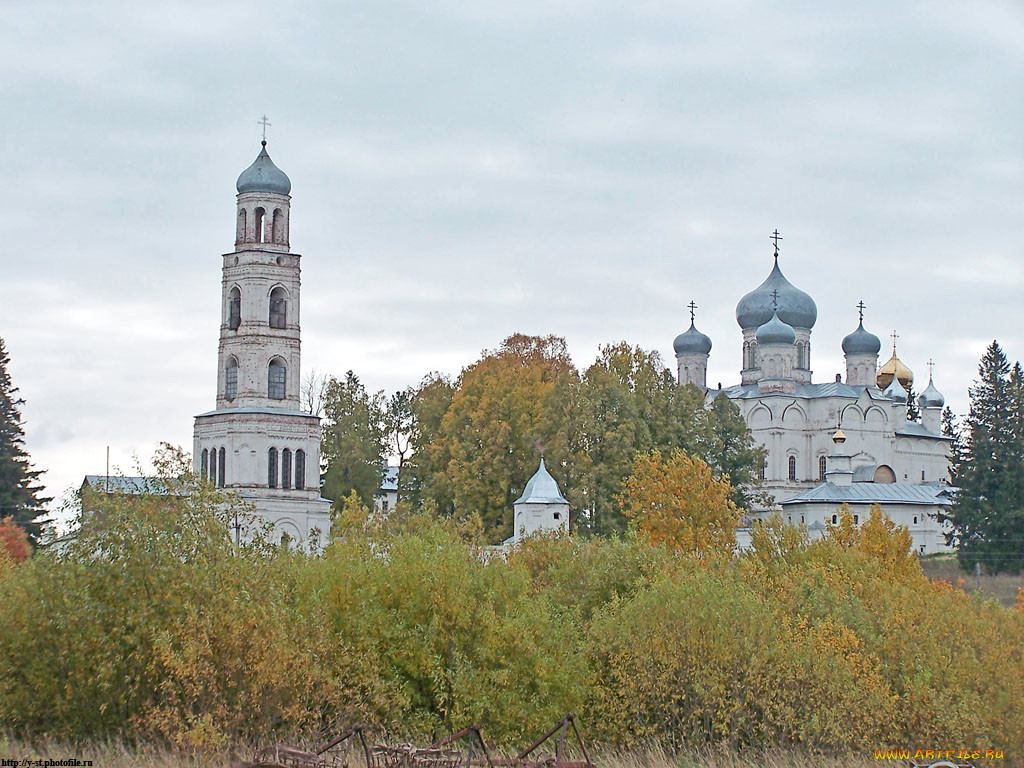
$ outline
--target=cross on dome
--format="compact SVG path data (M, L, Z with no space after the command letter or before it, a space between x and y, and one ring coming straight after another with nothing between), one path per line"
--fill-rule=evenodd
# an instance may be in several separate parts
M778 260L779 252L779 247L778 242L783 239L779 232L777 227L772 234L769 239L773 241L774 245L774 257Z
M859 318L862 323L863 320L864 309L867 307L862 300L856 305L859 311Z
M261 125L262 129L262 142L264 146L266 143L266 128L272 125L265 114L261 118L256 124Z
M688 306L690 310L691 318L691 324L695 323L695 309L698 307L692 299Z

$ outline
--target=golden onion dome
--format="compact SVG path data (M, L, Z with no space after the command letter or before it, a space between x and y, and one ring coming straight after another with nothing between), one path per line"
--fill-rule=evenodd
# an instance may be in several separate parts
M908 391L914 379L913 372L897 357L895 347L891 358L878 369L876 381L879 388L884 391L892 381L894 376L897 378L903 388Z

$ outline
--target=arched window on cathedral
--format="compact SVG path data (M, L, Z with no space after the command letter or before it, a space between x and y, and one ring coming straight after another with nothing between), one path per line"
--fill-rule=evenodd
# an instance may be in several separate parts
M802 369L806 369L805 358L805 346L803 342L798 342L796 346L797 348L797 368Z
M271 328L286 329L287 302L285 289L281 287L275 287L270 294L269 315L269 324Z
M238 224L236 236L236 243L243 243L246 239L246 229L247 217L245 209L240 209L238 219Z
M284 235L284 215L281 209L275 209L272 216L271 237L271 241L276 244L282 244L285 242Z
M237 359L233 356L229 356L226 366L225 373L225 399L232 402L237 396L238 370L238 364Z
M270 361L268 368L268 394L269 398L279 400L285 399L286 393L286 367L284 361L279 358L275 358Z
M286 448L282 452L281 481L281 487L288 490L291 486L292 460L292 455L291 450Z
M253 242L258 243L264 242L263 233L265 210L261 207L257 207L254 211L254 233Z
M240 289L236 286L229 291L228 314L228 326L229 330L237 330L240 326L241 302Z
M296 490L303 490L305 483L305 454L304 450L300 449L295 452L295 481L294 486Z
M819 480L824 482L825 478L827 469L827 459L825 455L821 455L819 458Z
M201 454L200 473L201 477L203 480L207 479L209 471L209 453L208 449L203 449Z
M797 479L797 460L796 456L792 455L788 459L788 476L789 480L794 481Z
M215 486L217 485L217 450L215 448L211 450L210 457L210 476L209 474L210 483Z
M218 472L217 483L218 487L224 487L225 483L226 467L226 452L224 447L219 448L218 461Z
M766 480L767 462L760 467L759 474L759 480L762 482Z
M270 448L268 452L268 488L276 488L278 483L278 453L276 448Z

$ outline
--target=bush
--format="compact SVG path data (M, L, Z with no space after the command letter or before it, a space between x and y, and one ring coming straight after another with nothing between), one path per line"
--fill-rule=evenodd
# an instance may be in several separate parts
M916 744L990 744L1010 752L1024 748L1024 614L928 581L909 552L905 535L880 518L863 527L839 526L819 543L775 520L756 532L753 551L733 559L697 557L639 536L620 539L536 537L503 558L467 543L475 529L421 515L397 515L385 521L356 510L338 520L339 538L320 557L273 547L259 536L237 547L228 533L241 502L180 472L148 496L94 498L78 539L63 553L43 549L22 563L0 561L0 721L18 733L69 739L147 737L187 747L213 747L288 738L317 738L357 719L388 727L395 736L425 740L478 721L498 744L520 744L572 709L595 741L619 745L647 739L687 747L725 743L758 748L795 744L834 752Z

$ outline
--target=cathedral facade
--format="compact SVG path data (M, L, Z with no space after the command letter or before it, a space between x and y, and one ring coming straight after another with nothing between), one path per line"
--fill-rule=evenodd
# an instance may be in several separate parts
M949 440L941 434L941 412L945 401L931 380L918 399L921 421L908 419L908 394L914 375L897 356L894 342L892 357L879 367L880 339L864 328L862 303L860 323L841 343L846 363L846 378L837 375L834 381L815 383L812 378L812 333L818 310L812 298L791 284L780 270L776 248L774 266L767 278L738 302L735 315L742 334L742 361L738 384L717 389L707 388L706 373L712 341L695 327L691 305L691 327L674 340L679 383L696 385L706 392L707 401L726 396L738 406L756 441L768 450L762 485L780 506L789 522L828 524L843 500L864 512L867 505L878 503L900 525L906 517L918 551L944 550L935 513L948 502ZM766 516L770 510L751 510L753 520Z
M218 486L231 489L253 505L257 517L273 525L273 539L325 544L330 531L330 502L320 495L320 418L300 408L300 254L290 252L290 179L270 160L265 141L255 161L238 177L235 250L222 255L222 285L215 408L194 418L194 470Z

